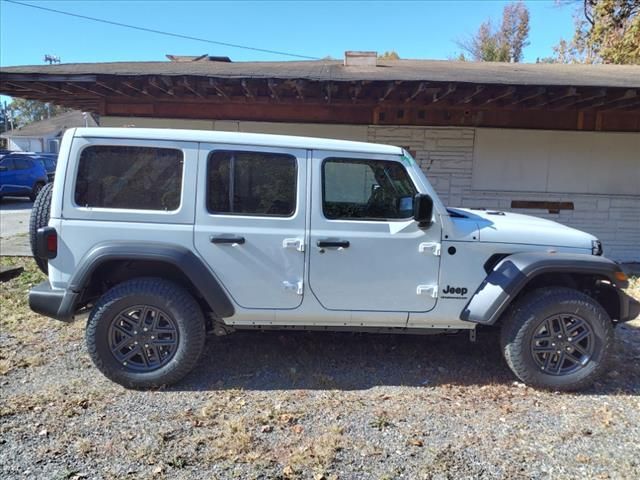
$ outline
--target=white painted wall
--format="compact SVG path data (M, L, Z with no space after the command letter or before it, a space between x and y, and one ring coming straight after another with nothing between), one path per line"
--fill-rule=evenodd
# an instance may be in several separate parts
M41 139L36 138L20 137L7 138L7 143L8 149L13 151L42 152L42 144Z
M171 128L194 129L273 134L278 134L340 139L358 141L367 141L368 135L368 127L363 125L331 124L311 124L237 121L203 120L189 120L158 118L126 117L114 117L106 116L100 118L100 127L120 127Z
M579 193L625 195L640 195L640 135L635 133L582 132L490 129L477 128L475 136L472 187L477 190L548 192L553 193Z
M221 121L102 117L100 126L127 126L169 128L181 128L287 134L376 142L407 147L414 152L419 163L445 204L452 206L496 208L510 210L512 200L564 201L573 202L575 210L564 210L557 214L549 214L547 210L515 210L521 213L548 218L594 234L603 241L606 255L618 261L640 261L640 133L574 132L441 127L370 126Z

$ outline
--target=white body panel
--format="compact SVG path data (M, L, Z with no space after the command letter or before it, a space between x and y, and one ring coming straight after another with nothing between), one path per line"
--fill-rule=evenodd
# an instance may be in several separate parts
M455 329L474 328L475 324L458 320L463 307L485 277L484 264L491 255L539 250L590 254L593 236L549 221L521 215L459 209L449 214L417 164L398 147L311 138L215 132L144 129L77 129L68 131L63 139L55 180L50 223L59 233L58 256L48 263L51 287L63 289L86 254L99 243L130 241L167 243L190 249L207 265L234 304L235 314L223 321L231 325L451 328ZM90 208L74 202L75 181L80 154L88 145L114 145L163 147L181 150L184 157L180 206L173 211ZM329 220L322 211L322 161L329 157L394 161L404 166L417 192L430 195L434 202L433 221L427 228L420 228L414 220ZM277 217L212 214L207 209L207 158L212 150L235 150L291 154L297 162L297 189L295 213L287 217ZM348 249L318 248L318 239L342 239L350 241ZM244 244L212 244L211 236L243 236Z

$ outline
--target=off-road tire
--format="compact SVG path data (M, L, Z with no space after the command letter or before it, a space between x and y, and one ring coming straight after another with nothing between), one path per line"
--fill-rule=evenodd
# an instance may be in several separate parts
M524 297L506 313L501 332L501 345L506 362L517 377L526 384L541 388L560 391L574 391L583 389L589 386L607 370L614 341L614 334L612 322L608 314L596 300L576 290L562 287L550 287L533 291ZM546 372L537 364L532 351L533 337L543 320L558 314L576 314L590 326L594 341L594 351L588 361L577 371L561 375L552 375Z
M127 388L140 389L160 387L176 383L192 370L200 358L205 342L206 336L204 315L199 305L187 291L175 283L158 278L146 277L127 281L117 285L103 295L94 307L89 317L86 329L86 342L89 354L96 367L109 379ZM119 312L135 305L146 305L160 309L170 316L177 327L179 338L177 349L168 363L156 370L145 372L135 371L119 362L110 348L108 334L111 323Z
M36 242L37 232L39 228L47 226L49 222L50 216L53 183L48 183L40 190L35 200L31 211L29 227L29 235L31 250L35 261L40 270L47 275L48 271L48 265L47 260L36 255Z

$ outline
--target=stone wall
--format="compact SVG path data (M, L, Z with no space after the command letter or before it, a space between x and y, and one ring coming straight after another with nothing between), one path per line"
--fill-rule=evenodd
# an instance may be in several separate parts
M603 241L606 256L619 261L640 262L640 196L628 195L570 194L473 190L472 185L475 128L438 128L370 126L368 130L368 141L402 146L411 150L430 181L447 206L498 208L546 218L592 233ZM547 210L511 209L511 200L556 201L574 202L574 210L563 210L556 214L550 214ZM576 165L576 175L580 175L579 165Z

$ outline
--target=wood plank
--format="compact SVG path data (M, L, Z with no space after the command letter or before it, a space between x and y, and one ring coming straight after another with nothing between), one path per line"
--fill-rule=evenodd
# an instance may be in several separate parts
M454 84L449 84L446 89L441 95L440 92L434 93L431 104L435 104L438 103L445 99L451 95L457 90L457 86Z
M218 95L226 99L227 99L231 98L229 96L222 86L215 80L211 78L209 80L209 85L214 88Z
M411 95L405 99L405 103L408 103L412 101L422 94L427 88L427 83L425 82L420 82L419 84Z

